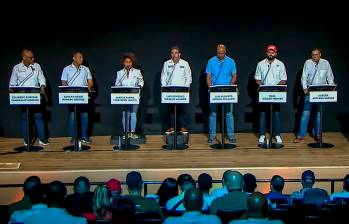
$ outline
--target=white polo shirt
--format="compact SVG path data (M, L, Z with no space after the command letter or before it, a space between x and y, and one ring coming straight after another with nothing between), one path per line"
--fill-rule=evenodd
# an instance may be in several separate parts
M330 84L334 84L334 76L330 65L328 61L324 59L321 58L317 64L311 59L307 60L304 65L303 70L301 81L303 89L305 89L309 87L307 86L313 85Z
M33 87L37 87L42 85L46 86L46 80L44 76L41 68L39 64L37 63L32 64L27 67L21 62L13 67L13 68L9 84L9 86L14 86Z
M135 87L139 86L142 87L144 86L144 82L143 77L140 70L139 69L131 68L129 71L128 77L126 69L123 69L117 72L117 76L115 82L115 86Z
M12 222L17 223L23 223L24 220L29 217L33 215L39 214L39 215L44 213L47 208L47 205L45 204L34 204L36 205L31 205L33 206L29 209L22 210L18 211L16 211L11 215L10 220Z
M74 64L72 64L70 65L65 67L63 70L61 78L62 81L67 81L69 87L70 86L88 86L88 81L86 80L92 80L92 76L90 71L89 68L83 65L80 65L78 69Z
M267 59L260 61L257 65L255 76L255 80L261 80L263 85L276 85L282 80L287 80L287 76L285 67L283 63L279 60L275 58L270 64Z
M87 220L85 218L81 217L75 217L69 214L68 213L65 209L59 208L55 208L51 207L53 208L48 208L40 210L40 214L34 214L30 216L23 220L23 224L49 224L47 223L54 224L87 224Z
M167 86L182 86L189 87L192 82L192 76L190 67L187 61L181 59L175 64L172 59L169 60L165 62L164 62L162 71L161 76L161 85L162 87Z

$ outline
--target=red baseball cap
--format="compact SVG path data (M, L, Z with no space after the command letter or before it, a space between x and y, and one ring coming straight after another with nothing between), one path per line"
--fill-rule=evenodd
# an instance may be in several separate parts
M271 51L275 52L275 54L278 50L276 46L274 45L268 45L266 48L266 52Z
M119 180L113 178L109 180L108 181L106 184L107 187L110 192L117 191L121 191L121 184Z

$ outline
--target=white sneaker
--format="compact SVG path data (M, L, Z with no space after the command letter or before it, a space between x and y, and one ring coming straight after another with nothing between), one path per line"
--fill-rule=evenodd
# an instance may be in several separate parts
M265 142L265 135L262 135L259 137L258 144L264 144Z
M282 144L282 141L281 136L277 135L276 137L275 135L276 143L278 144Z
M47 141L43 141L39 140L39 144L43 146L45 146L49 145L49 142Z

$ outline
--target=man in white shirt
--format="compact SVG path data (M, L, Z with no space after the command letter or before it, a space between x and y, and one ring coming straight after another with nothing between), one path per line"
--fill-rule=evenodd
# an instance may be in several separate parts
M337 199L342 199L346 198L347 200L349 197L349 174L348 174L344 177L343 184L343 191L339 192L334 192L334 193L330 195L330 201L333 201Z
M265 85L285 85L287 80L287 76L285 67L282 61L278 60L277 58L278 48L274 45L268 45L266 49L266 58L259 62L257 65L255 76L255 79L258 86ZM266 125L265 118L266 112L270 108L269 104L265 103L259 103L260 116L259 117L259 137L258 144L264 144L266 139L265 134ZM273 123L274 136L277 144L282 144L282 140L280 134L280 104L275 103L273 107L274 111L270 111L273 115L274 120Z
M171 59L164 62L162 71L161 76L161 87L173 86L190 87L192 80L192 76L190 67L187 61L181 59L181 52L179 47L176 46L171 48ZM180 127L180 133L188 133L187 125L188 123L186 119L186 104L178 104L177 107L178 120ZM170 122L171 127L166 131L166 135L174 132L174 105L169 104L169 112L171 117Z
M66 188L63 183L58 181L54 181L49 184L47 193L46 197L48 208L44 208L39 212L41 213L33 214L29 216L23 220L23 224L48 224L46 223L55 224L87 224L86 218L71 216L64 208L64 199L67 192Z
M302 116L300 122L300 126L299 131L295 140L294 139L294 143L299 143L303 142L304 137L306 133L309 119L312 108L316 106L316 113L315 117L314 126L312 130L312 135L317 143L320 139L320 110L319 103L310 103L309 100L308 87L312 85L334 84L334 76L330 65L328 61L321 58L321 50L317 48L312 50L311 55L312 58L307 60L304 65L302 74L301 83L305 95L304 98L304 102Z
M44 76L40 65L34 62L34 55L32 51L28 50L22 50L22 62L14 66L12 72L9 84L9 91L11 92L14 90L10 88L15 86L22 87L40 87L41 91L41 94L45 96L46 80ZM31 106L30 112L34 115L36 127L38 132L39 144L44 146L48 145L48 142L45 131L44 119L42 113L43 108L40 106ZM24 144L27 144L26 140L27 132L27 118L24 106L21 109L21 124L22 134L24 138Z
M184 214L180 217L168 217L164 222L164 224L175 224L179 223L184 224L220 224L221 222L219 218L217 216L213 215L205 215L201 213L201 209L203 205L203 196L199 189L191 188L185 192L184 199L183 203L186 210Z
M88 67L84 66L83 63L84 58L82 53L77 51L78 52L74 52L72 59L73 61L71 65L66 66L63 70L61 78L61 84L64 86L88 87L89 90L91 90L93 86L93 79L90 71ZM80 105L78 108L78 113L80 113L81 123L81 139L82 143L88 144L90 143L87 131L88 131L88 105ZM69 106L69 129L71 137L72 137L71 142L73 145L74 141L74 135L75 131L74 127L74 108L71 106Z
M227 180L227 178L228 174L232 172L232 170L227 170L223 173L222 178L222 187L220 188L218 188L213 191L212 191L210 196L214 199L221 197L222 197L227 194L228 194L227 185L226 186Z
M122 62L124 66L125 67L117 72L117 76L115 82L115 86L132 87L137 87L141 88L144 86L144 82L143 77L140 70L133 67L135 63L135 55L132 53L127 53L123 55ZM134 104L132 105L125 105L127 108L127 119L131 121L127 124L129 124L129 127L127 127L129 133L129 137L135 139L139 138L139 136L135 133L137 122L137 118L138 104ZM124 131L125 129L125 112L123 112L122 120Z

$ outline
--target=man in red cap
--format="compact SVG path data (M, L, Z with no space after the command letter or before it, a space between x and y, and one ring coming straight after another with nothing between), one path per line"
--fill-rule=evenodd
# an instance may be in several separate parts
M274 45L268 45L266 48L266 58L261 61L257 64L256 72L254 77L258 86L263 85L285 85L287 80L287 76L285 67L282 61L278 60L277 58L278 48ZM266 125L265 120L265 113L269 108L269 104L265 103L260 103L259 106L260 113L259 120L259 137L258 144L264 144L266 139L265 134ZM274 136L277 144L282 144L282 140L280 134L280 104L274 104L274 111L272 111L274 120L273 123Z
M113 178L109 180L108 180L106 184L106 186L111 194L112 197L116 197L121 195L122 191L121 185L120 181L114 178Z

